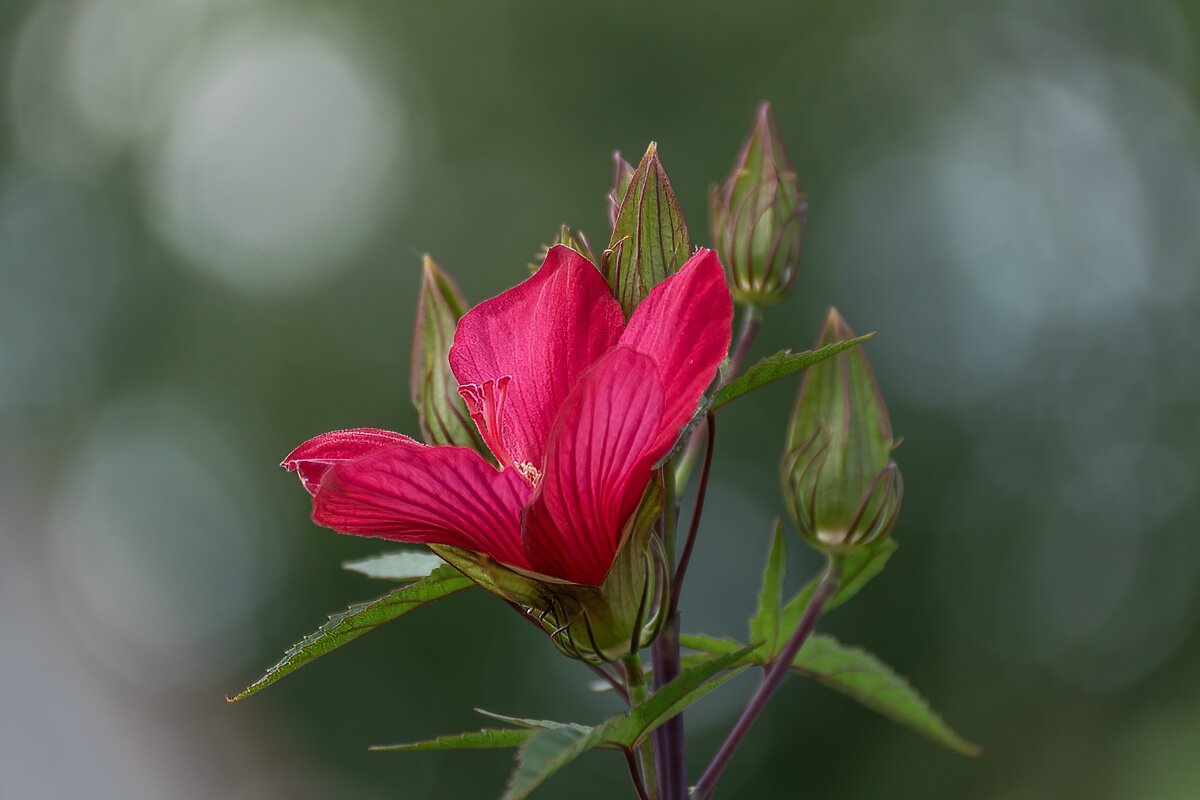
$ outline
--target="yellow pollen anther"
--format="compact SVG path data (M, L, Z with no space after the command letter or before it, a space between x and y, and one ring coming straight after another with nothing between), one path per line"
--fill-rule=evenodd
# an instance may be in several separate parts
M536 483L541 476L540 471L530 462L525 461L514 465L519 474L531 484Z

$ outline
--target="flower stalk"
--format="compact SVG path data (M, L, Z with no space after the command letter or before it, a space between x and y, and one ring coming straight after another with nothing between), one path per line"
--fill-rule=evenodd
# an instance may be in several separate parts
M685 734L682 715L676 715L653 733L654 752L663 800L680 800L686 788ZM652 648L652 658L654 669L654 685L657 690L678 676L680 669L680 626L678 610L668 598L663 629ZM674 463L668 462L661 470L663 505L660 527L668 559L668 570L675 572L676 533L678 520L678 505ZM675 597L676 588L673 580L670 597Z
M842 563L840 558L830 557L826 568L795 631L776 659L769 667L762 681L692 792L692 796L698 800L706 800L713 795L716 786L732 758L772 696L788 673L797 654L814 629L828 602L837 591L841 579Z
M639 794L644 791L649 800L662 800L659 791L659 779L655 756L651 742L646 742L640 749L640 774L633 770L635 786L638 786ZM621 659L625 674L627 688L630 699L635 706L646 701L649 694L645 676L640 657L637 653L630 653Z

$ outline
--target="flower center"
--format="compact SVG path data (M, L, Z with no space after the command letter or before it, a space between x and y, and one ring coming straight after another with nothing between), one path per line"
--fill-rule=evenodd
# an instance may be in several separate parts
M541 477L541 473L533 463L526 461L514 465L519 474L524 478L532 485L536 484Z
M475 423L484 441L500 463L501 467L516 466L503 441L503 424L502 417L508 386L512 380L511 376L503 376L497 379L485 381L481 386L477 384L467 384L459 386L459 394L464 399L471 417Z

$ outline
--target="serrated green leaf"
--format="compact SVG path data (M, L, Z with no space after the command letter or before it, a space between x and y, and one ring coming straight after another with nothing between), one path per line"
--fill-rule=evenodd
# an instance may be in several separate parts
M343 562L342 567L347 570L357 572L371 578L400 581L410 581L425 577L446 562L441 558L430 552L422 550L400 550L369 557Z
M963 754L976 755L981 751L979 747L961 737L931 708L928 703L910 684L887 665L865 650L844 646L831 637L813 633L802 647L793 662L792 671L817 680L826 686L849 696L882 715ZM682 646L710 655L721 654L725 657L745 652L738 641L699 634L680 636ZM763 664L768 663L765 649L742 655L732 665Z
M603 735L605 739L631 747L638 747L651 732L732 677L744 668L743 660L761 646L753 644L704 662L683 672L625 715L618 716L604 725ZM731 670L723 675L717 674L726 670Z
M607 746L631 749L639 747L650 733L680 712L737 674L744 666L738 668L738 663L759 646L751 645L710 660L682 673L629 712L615 715L589 731L583 726L568 724L539 733L531 738L519 751L517 768L511 776L504 800L522 800L553 774L590 749ZM535 720L520 720L529 724ZM731 670L723 675L718 675L725 670Z
M842 351L866 341L874 336L874 332L862 336L834 343L816 350L794 353L785 350L763 359L749 368L741 375L722 386L713 397L709 409L713 413L730 402L752 391L770 383L793 375L802 370L833 356Z
M828 636L813 635L805 643L793 662L793 669L853 698L865 706L959 753L973 756L981 753L981 748L961 737L931 708L928 702L902 677L875 656L864 650L845 646Z
M678 270L691 255L691 247L683 215L657 151L657 145L651 143L629 182L616 213L613 231L608 247L602 254L601 269L613 292L628 317L653 287Z
M586 732L592 731L592 726L586 726L576 723L564 723L551 720L515 717L496 713L480 708L475 708L476 713L524 729L549 729L570 728Z
M434 739L410 743L372 746L368 749L372 751L389 751L412 752L444 750L502 749L520 746L537 733L535 729L519 728L515 729L485 729L475 732L439 736Z
M826 613L848 601L883 570L888 560L899 546L895 541L889 538L877 541L846 557L843 562L841 579L837 590L824 607ZM784 607L780 615L780 628L785 638L796 628L820 579L812 580L795 595Z
M750 621L750 641L764 641L764 649L772 653L776 653L782 644L780 618L783 586L787 568L787 550L781 523L777 518L775 525L770 551L765 569L756 612Z
M517 766L510 779L503 800L523 800L553 774L579 756L599 743L598 729L586 734L571 727L542 731L531 737L518 751Z
M264 675L241 692L227 699L232 703L250 696L275 683L301 667L368 632L417 608L472 586L472 582L449 565L437 569L428 576L412 584L399 588L384 596L371 601L350 606L347 610L330 616L326 623L291 647L281 660L267 670Z

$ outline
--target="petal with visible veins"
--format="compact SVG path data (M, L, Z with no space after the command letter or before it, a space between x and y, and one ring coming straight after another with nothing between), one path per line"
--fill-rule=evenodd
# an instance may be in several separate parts
M732 335L732 302L722 266L713 250L700 249L679 271L656 286L634 312L619 343L653 358L663 382L665 405L657 446L667 441L665 453L696 410L701 396L714 378L718 367L726 356Z
M503 418L499 421L502 450L507 452L509 464L528 463L540 468L555 414L581 375L617 342L625 320L603 277L591 263L570 248L561 245L551 248L540 270L525 282L477 306L461 318L448 359L459 384L483 388L487 382L510 376ZM506 453L494 454L504 463Z
M313 521L341 532L408 542L448 544L484 553L499 561L522 568L528 567L520 537L520 513L532 490L514 469L498 471L472 449L450 446L429 447L412 441L380 450L361 458L333 465L326 473L313 499Z
M310 495L315 493L325 472L334 464L357 459L380 449L406 443L416 444L415 440L402 434L380 429L359 428L334 431L317 436L304 442L287 455L280 465L287 470L297 472L302 484Z
M538 572L578 583L600 586L616 555L625 523L635 510L652 475L652 466L665 451L652 449L659 428L663 402L662 382L653 359L621 346L608 354L587 373L564 403L551 434L542 482L523 518L524 542L531 566Z

